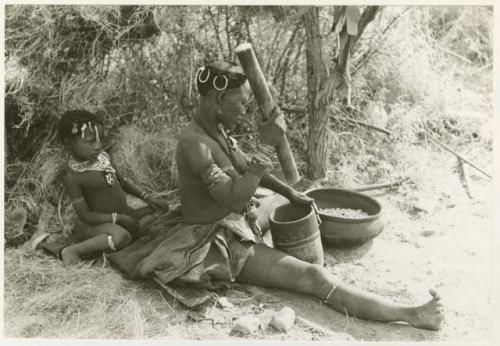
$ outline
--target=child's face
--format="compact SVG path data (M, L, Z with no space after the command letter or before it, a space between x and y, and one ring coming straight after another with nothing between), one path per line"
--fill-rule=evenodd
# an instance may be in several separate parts
M92 131L88 128L85 129L83 139L81 133L72 137L67 143L68 148L71 152L74 158L79 161L95 161L102 148L101 143L102 134L103 134L102 128L99 124L97 127L97 134L96 132L96 128L92 129Z

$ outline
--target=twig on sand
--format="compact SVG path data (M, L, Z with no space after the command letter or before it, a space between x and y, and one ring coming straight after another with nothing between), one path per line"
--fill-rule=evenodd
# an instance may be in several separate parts
M358 125L371 129L381 132L389 136L392 136L392 132L384 128L379 127L375 125L362 121L351 118L348 115L348 113L336 107L333 108L346 116L345 118L340 118L340 120L354 125ZM348 109L354 110L362 114L366 117L367 116L366 112L365 112L358 108L352 105L348 105Z
M491 180L492 179L491 175L490 175L483 170L478 167L470 161L465 158L459 154L457 153L447 146L439 141L429 134L429 132L424 129L423 131L425 135L435 143L440 146L447 151L453 154L454 155L459 159L468 164L480 172Z
M341 119L350 123L354 123L354 124L363 126L364 127L378 131L390 136L392 135L392 132L384 128L379 127L362 121L350 119Z
M349 122L369 128L383 133L391 137L392 133L392 132L384 128L379 127L362 121L353 119L352 118L349 118L345 119L341 119L348 122ZM362 114L366 117L367 113L356 107L351 105L347 106L351 109L356 111ZM342 113L346 114L345 112Z
M401 185L403 182L407 180L407 178L388 183L375 184L351 189L351 190L360 192L386 188L395 187Z
M467 175L465 171L464 162L461 158L457 158L457 168L459 177L462 184L467 194L470 199L473 199L472 192L471 194L470 186Z

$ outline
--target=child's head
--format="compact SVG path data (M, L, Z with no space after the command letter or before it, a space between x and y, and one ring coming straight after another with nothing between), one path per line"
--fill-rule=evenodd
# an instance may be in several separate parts
M75 159L81 161L94 160L101 150L101 145L100 141L103 134L102 127L96 116L94 114L84 110L72 110L64 113L61 118L59 124L58 134L66 149L70 151Z

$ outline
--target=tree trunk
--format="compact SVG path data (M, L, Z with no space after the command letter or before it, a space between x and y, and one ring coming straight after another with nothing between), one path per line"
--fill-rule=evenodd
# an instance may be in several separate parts
M314 179L326 177L329 147L329 132L327 108L330 98L319 96L327 81L327 70L323 54L323 47L319 23L319 7L312 7L303 15L303 19L306 33L306 41L307 47L306 51L307 67L308 105L309 116L308 126L307 173L308 178Z
M306 32L307 53L306 51L307 67L308 104L309 120L307 158L307 177L311 179L320 179L326 176L329 158L329 120L327 108L335 96L338 98L340 95L333 95L350 80L348 67L350 54L355 44L364 31L366 27L375 17L379 10L379 6L367 6L357 24L357 34L349 35L345 25L340 34L340 41L344 39L345 44L341 45L338 59L330 69L330 74L325 61L319 22L319 7L311 7L302 16Z

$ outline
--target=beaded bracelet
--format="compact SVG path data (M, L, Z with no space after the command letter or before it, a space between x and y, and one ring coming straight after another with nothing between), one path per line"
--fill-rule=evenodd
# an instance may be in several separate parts
M116 224L117 218L117 214L118 213L114 212L110 215L112 215L112 223L115 224Z
M150 197L150 194L146 193L147 192L143 192L140 194L140 198L144 200Z

